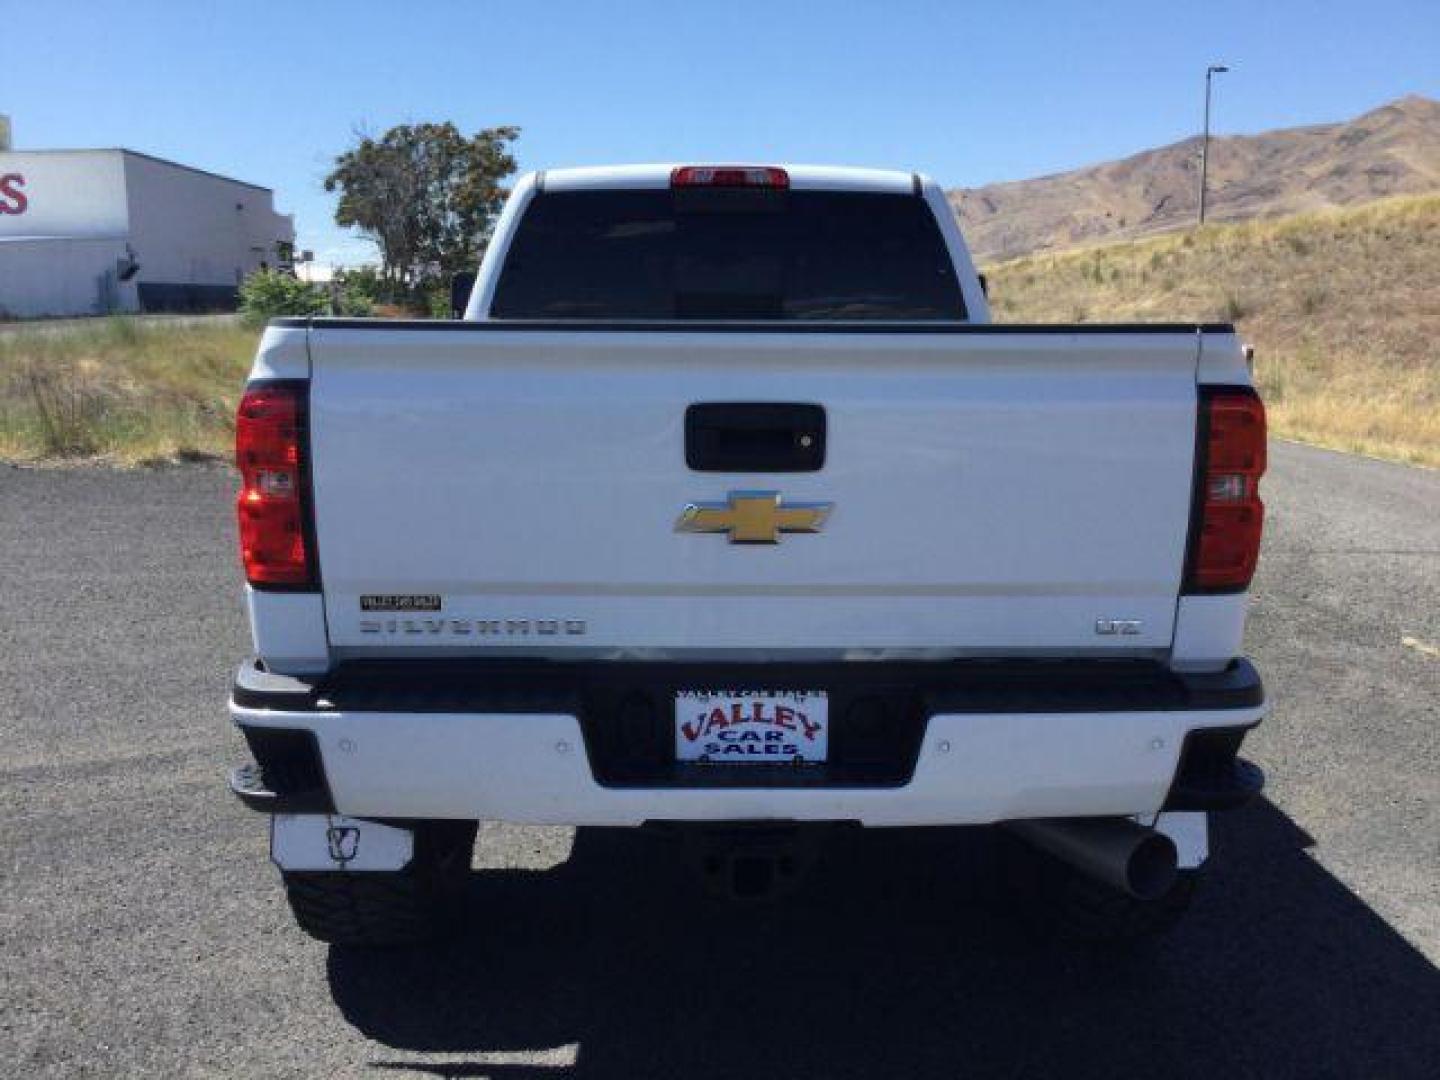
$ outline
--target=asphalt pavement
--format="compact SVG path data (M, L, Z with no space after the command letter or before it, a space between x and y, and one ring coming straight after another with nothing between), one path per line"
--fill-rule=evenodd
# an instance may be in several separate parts
M988 845L972 831L867 832L836 846L798 894L772 906L730 908L707 900L667 846L635 833L488 826L481 833L467 937L445 949L370 955L318 945L293 927L267 854L264 824L225 792L221 769L243 756L222 709L231 671L249 645L238 590L227 471L201 467L131 473L0 468L0 1043L3 1076L716 1077L1433 1077L1440 1074L1440 558L1440 473L1276 443L1265 493L1271 516L1248 642L1275 702L1275 715L1246 745L1271 778L1265 800L1216 822L1211 880L1182 928L1148 949L1118 953L1035 942L1018 927L988 884Z

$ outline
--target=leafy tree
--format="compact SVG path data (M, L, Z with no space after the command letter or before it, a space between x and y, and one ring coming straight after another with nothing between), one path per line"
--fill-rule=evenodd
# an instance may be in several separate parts
M381 276L387 293L394 299L420 300L436 285L460 270L473 269L483 251L507 192L502 182L516 171L516 162L509 149L521 129L511 126L488 128L466 138L452 122L395 126L378 139L360 135L358 143L336 158L334 170L324 179L325 190L339 193L336 224L361 230L378 246L382 259Z
M252 325L258 325L273 317L290 316L314 316L326 314L330 307L328 294L324 288L301 281L289 273L273 270L263 270L250 274L240 286L240 310L245 321Z

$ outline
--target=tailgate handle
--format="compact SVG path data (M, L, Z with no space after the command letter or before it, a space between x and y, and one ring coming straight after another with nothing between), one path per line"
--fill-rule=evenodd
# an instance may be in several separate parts
M687 465L691 470L713 472L819 472L825 461L826 415L822 406L816 404L723 402L690 404L685 414L685 452Z

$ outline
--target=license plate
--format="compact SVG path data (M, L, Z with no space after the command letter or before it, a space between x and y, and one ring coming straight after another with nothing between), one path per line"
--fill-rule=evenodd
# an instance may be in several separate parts
M727 763L817 763L826 761L828 746L828 697L824 691L722 690L684 690L675 695L675 748L678 762Z

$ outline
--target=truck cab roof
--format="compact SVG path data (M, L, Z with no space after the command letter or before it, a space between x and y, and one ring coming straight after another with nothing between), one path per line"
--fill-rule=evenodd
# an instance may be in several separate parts
M520 180L520 185L536 184L545 190L560 191L603 189L663 189L669 187L673 169L694 165L710 166L780 168L788 174L790 187L794 190L828 190L897 193L918 192L928 179L920 174L904 171L835 166L734 162L679 162L552 169L526 175Z

